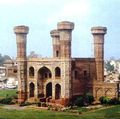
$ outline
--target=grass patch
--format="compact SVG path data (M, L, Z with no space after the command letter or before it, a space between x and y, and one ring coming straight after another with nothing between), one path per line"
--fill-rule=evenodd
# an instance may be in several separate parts
M60 112L56 112L44 110L36 110L34 109L30 110L32 109L17 110L0 109L0 119L77 119L75 118L79 116L75 115L74 116L68 113Z
M119 119L120 117L120 105L117 105L117 106L106 108L107 109L96 110L92 112L88 112L80 114L81 115L65 112L57 112L45 110L32 109L16 110L11 110L0 108L0 119Z
M97 110L92 112L88 112L80 116L82 117L79 119L120 119L120 105L118 105L116 106L110 107L105 109Z
M4 104L0 104L0 108L2 106L4 106Z
M4 98L9 97L17 96L17 92L16 94L17 90L15 89L7 89L3 90L0 90L0 98Z

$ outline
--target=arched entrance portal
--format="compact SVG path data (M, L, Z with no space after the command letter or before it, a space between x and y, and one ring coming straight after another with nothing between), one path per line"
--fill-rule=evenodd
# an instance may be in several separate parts
M29 86L30 93L30 97L34 97L34 92L35 88L34 83L31 82Z
M47 67L43 67L39 69L38 74L38 84L37 82L38 86L38 97L44 97L45 92L44 91L45 87L46 88L44 84L44 83L47 79L51 79L52 78L52 74L50 70L50 69L47 68Z
M47 84L46 87L46 97L48 97L52 96L52 83L51 82Z
M60 99L61 95L61 86L58 84L56 84L55 87L55 99Z
M38 78L43 80L46 79L52 78L52 75L50 70L46 67L43 67L39 69L38 74Z

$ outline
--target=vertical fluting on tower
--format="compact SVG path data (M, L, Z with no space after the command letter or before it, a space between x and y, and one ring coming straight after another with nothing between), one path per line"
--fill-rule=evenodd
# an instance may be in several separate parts
M60 58L60 42L59 31L57 30L53 30L50 32L51 38L52 36L53 49L53 57L56 58Z
M71 58L71 47L72 35L72 31L74 28L74 23L66 21L62 21L64 22L60 22L57 24L57 28L59 32L60 38L60 52L61 58Z
M26 49L27 39L27 35L29 31L29 28L26 26L17 26L14 28L14 32L16 35L17 51L17 55L18 71L18 84L19 82L18 87L18 103L20 103L24 102L27 98L27 62Z
M94 53L96 65L96 68L97 80L102 81L104 80L104 35L106 34L107 28L105 27L98 26L100 27L93 27L91 28L91 32L93 36L94 40Z

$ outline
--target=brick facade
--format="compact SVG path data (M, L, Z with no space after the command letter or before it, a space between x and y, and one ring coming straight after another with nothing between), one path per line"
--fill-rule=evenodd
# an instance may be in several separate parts
M94 43L94 52L95 58L72 58L71 55L72 30L74 29L74 23L65 21L63 22L59 22L57 25L57 29L50 32L51 38L52 36L53 46L53 58L27 58L26 54L26 50L27 34L29 30L30 29L26 26L18 26L14 28L14 31L16 35L17 49L18 74L19 84L18 90L19 94L18 95L19 100L18 98L19 103L23 102L27 100L30 101L30 100L34 101L39 99L40 100L44 100L44 99L50 102L58 103L66 106L71 98L85 93L92 93L96 100L98 100L100 96L104 96L115 97L117 94L117 88L116 84L112 84L106 83L104 81L104 36L106 33L107 29L104 27L92 27L91 31L93 35Z

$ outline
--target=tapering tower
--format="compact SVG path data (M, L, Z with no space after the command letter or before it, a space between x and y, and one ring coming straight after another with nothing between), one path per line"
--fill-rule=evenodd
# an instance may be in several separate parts
M27 36L29 29L27 26L17 26L14 28L14 32L16 35L17 51L17 55L18 71L18 84L19 82L18 87L18 103L20 103L24 102L27 98L27 61L26 50Z
M62 72L61 76L62 80L62 96L61 96L63 99L64 105L67 105L69 101L69 100L71 97L71 84L72 86L71 81L71 47L72 35L72 31L74 28L74 23L66 21L62 21L64 22L60 22L57 24L57 28L59 32L60 42L60 55Z
M60 42L59 31L57 30L52 30L50 33L52 38L53 46L53 57L56 58L60 58Z
M97 77L96 77L98 81L103 81L104 79L104 35L106 34L107 28L105 27L98 26L100 27L93 27L92 26L91 31L93 35L94 41L94 51L96 66L96 71Z
M72 31L74 28L74 23L66 21L62 21L64 22L60 22L57 24L57 28L59 32L60 38L60 50L61 58L71 58L71 45L72 35Z

